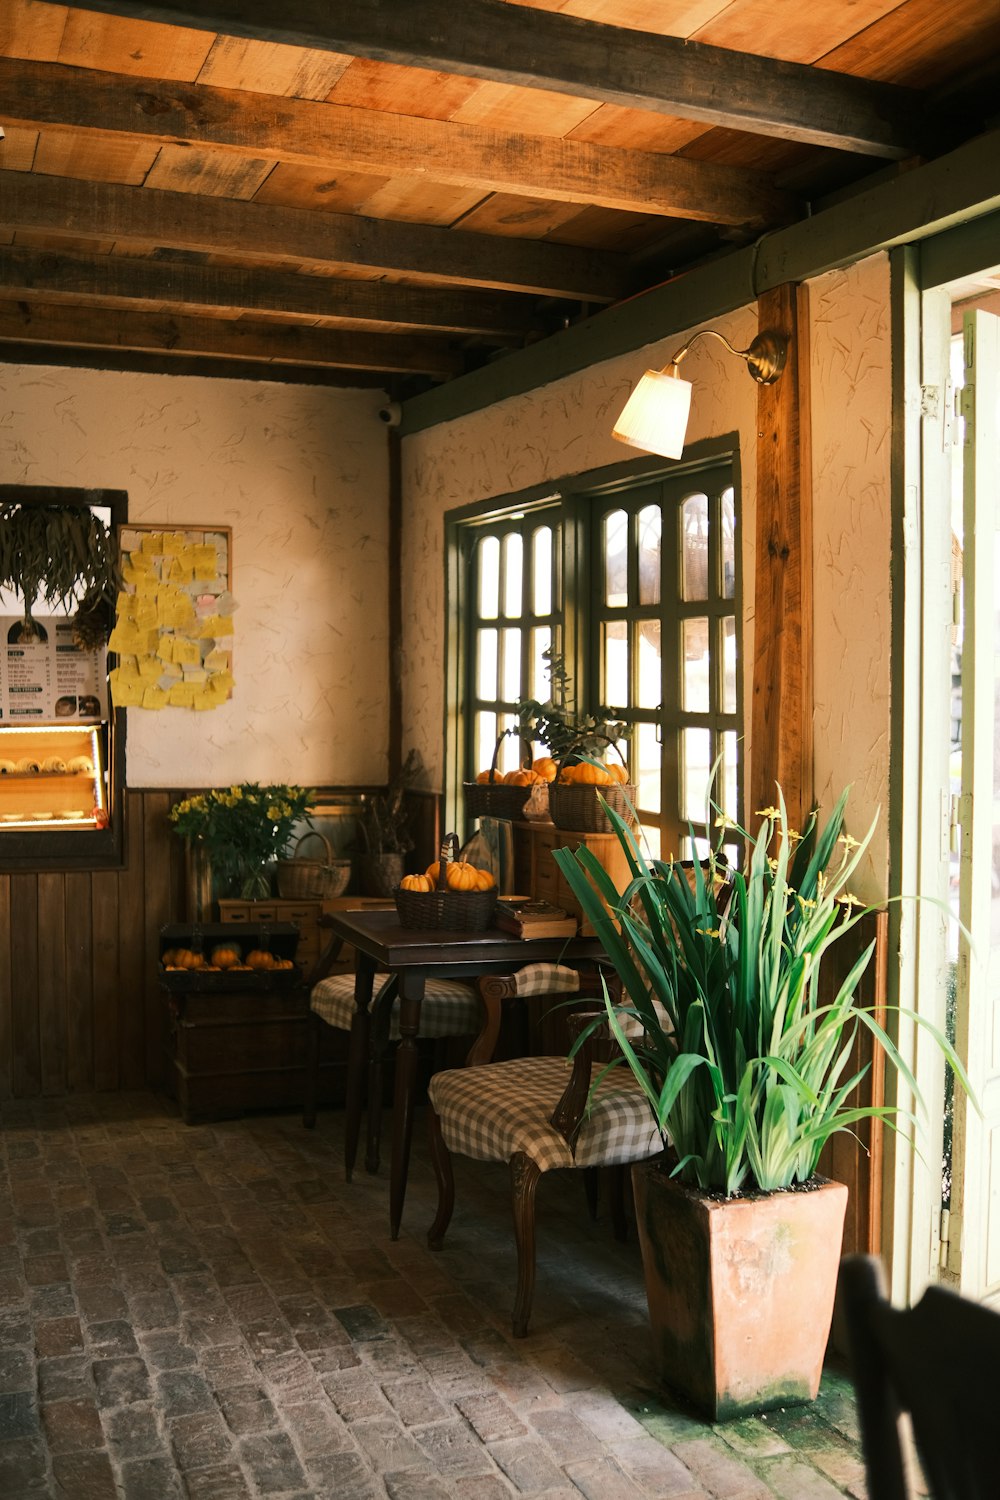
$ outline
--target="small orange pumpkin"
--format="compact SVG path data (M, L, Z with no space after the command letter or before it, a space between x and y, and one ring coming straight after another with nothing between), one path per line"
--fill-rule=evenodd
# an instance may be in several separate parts
M240 950L231 944L220 945L213 949L211 956L211 965L219 969L229 969L240 962Z
M477 889L484 891L492 889L496 883L494 875L490 871L480 868L477 872L478 882Z
M446 864L445 873L446 886L449 890L460 891L475 890L479 888L479 871L472 865L465 861L451 861Z
M489 783L491 779L491 771L488 769L477 774L476 781L479 784Z
M273 955L269 951L256 949L250 951L246 957L246 963L249 968L260 970L269 970L274 968L275 962Z
M567 765L562 768L558 775L558 783L564 785L570 785L576 783L578 767L574 765Z
M575 782L582 785L607 785L611 783L612 777L607 767L584 761L576 765L574 778Z
M612 762L607 765L607 769L611 778L612 783L623 785L628 783L629 774L627 766L621 762Z
M412 874L403 876L400 882L400 889L409 891L424 892L432 892L435 888L434 882L429 874Z
M551 757L544 756L534 759L531 769L537 779L550 783L556 779L558 769L556 761Z
M507 772L503 778L503 783L506 785L523 787L531 785L535 779L532 771L523 768Z
M431 889L437 889L440 876L440 862L436 861L427 867L425 874L427 878L431 881Z

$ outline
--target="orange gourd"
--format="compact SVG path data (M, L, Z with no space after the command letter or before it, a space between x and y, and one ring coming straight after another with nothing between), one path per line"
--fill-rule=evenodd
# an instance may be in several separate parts
M274 956L267 950L253 950L246 955L246 965L252 969L265 970L273 969L275 965Z
M533 761L531 769L537 779L551 783L556 779L558 769L556 761L550 757L538 757Z
M427 867L425 872L426 876L432 883L431 888L436 890L440 877L440 862L436 861Z
M477 774L476 781L479 784L489 783L491 779L491 771L488 769Z
M400 889L409 891L422 892L432 892L435 888L435 883L429 874L413 874L402 877L400 884Z
M558 783L565 785L574 784L577 778L576 775L578 767L574 765L569 765L562 768L558 776Z
M575 769L574 781L578 784L585 785L607 785L611 783L612 777L607 767L584 761L578 764Z
M535 778L531 770L523 769L517 769L504 774L503 781L505 785L524 787L532 785Z
M465 861L450 861L445 868L445 877L446 885L449 890L460 891L475 890L479 888L479 871L472 865Z
M211 965L219 969L228 969L240 962L240 950L231 945L221 945L213 949L211 956Z
M611 762L607 767L612 783L616 783L620 785L624 785L628 783L628 770L625 764L621 762Z
M477 889L484 891L492 889L496 883L495 878L491 872L483 869L476 870L478 880Z

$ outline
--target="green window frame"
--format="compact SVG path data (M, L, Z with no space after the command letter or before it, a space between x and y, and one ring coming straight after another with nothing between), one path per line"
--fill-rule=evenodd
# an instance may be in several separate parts
M607 703L633 730L620 747L637 790L637 806L644 835L653 856L687 857L715 835L706 805L709 772L717 767L713 795L727 816L742 824L740 620L742 616L738 487L734 457L728 454L664 472L626 474L602 485L586 475L542 496L514 497L479 514L457 513L449 518L449 779L448 826L466 827L460 786L489 765L500 733L514 725L519 698L549 696L542 652L550 643L563 654L579 709ZM523 748L512 735L500 744L497 762L500 771L516 767ZM541 560L534 540L545 529L552 545Z

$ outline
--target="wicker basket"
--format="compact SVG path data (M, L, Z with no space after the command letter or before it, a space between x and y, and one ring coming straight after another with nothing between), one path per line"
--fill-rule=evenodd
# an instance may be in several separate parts
M637 824L635 804L637 789L633 783L589 784L559 784L558 776L549 788L549 806L551 819L556 826L564 831L587 833L613 833L615 830L606 810L605 804L612 809L632 828ZM559 763L560 774L567 758L575 752L572 746ZM625 765L624 758L616 743L608 739L608 744L613 746Z
M298 841L292 859L277 861L277 878L279 894L282 899L326 899L342 895L350 879L351 861L345 859L335 860L329 843L323 835L315 831L308 831ZM318 839L324 844L325 860L300 858L299 851L308 839Z
M497 764L501 744L508 735L517 734L515 729L507 729L497 739L489 772L489 780L485 782L463 782L467 818L471 820L483 816L495 817L514 821L521 820L525 804L533 789L532 785L520 786L507 785L498 779Z
M407 929L470 932L482 931L492 926L498 893L496 886L487 891L438 890L427 892L398 889L393 893L400 924ZM459 846L457 835L448 834L442 844L440 855L440 868L442 872L449 859L457 856Z

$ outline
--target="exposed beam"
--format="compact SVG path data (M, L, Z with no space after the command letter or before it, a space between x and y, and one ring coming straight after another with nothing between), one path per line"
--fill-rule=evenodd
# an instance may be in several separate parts
M155 352L171 355L205 354L222 359L238 359L266 364L283 363L365 371L425 374L447 379L462 371L462 354L438 339L333 331L236 320L222 321L148 313L113 313L106 309L88 309L0 300L0 339L51 345Z
M496 130L325 103L113 74L54 64L1 59L0 94L5 125L27 128L53 126L147 141L207 147L273 160L455 184L485 193L502 192L634 212L700 220L749 230L798 218L799 202L758 173L669 155Z
M461 231L333 213L255 204L208 196L0 171L0 227L107 240L110 226L117 245L160 246L258 261L299 259L336 270L350 266L439 284L483 288L602 303L618 300L630 291L627 262L623 256L540 242L492 237Z
M150 259L0 247L0 285L5 296L54 302L195 311L224 316L240 313L276 315L326 326L383 324L401 330L486 334L508 342L545 328L523 301L455 290L439 291L255 269L206 266Z
M753 132L889 158L903 158L919 151L935 121L922 115L919 97L912 91L784 61L735 52L677 38L611 26L495 0L311 0L285 0L279 9L271 0L68 0L69 7L330 51L549 90Z

